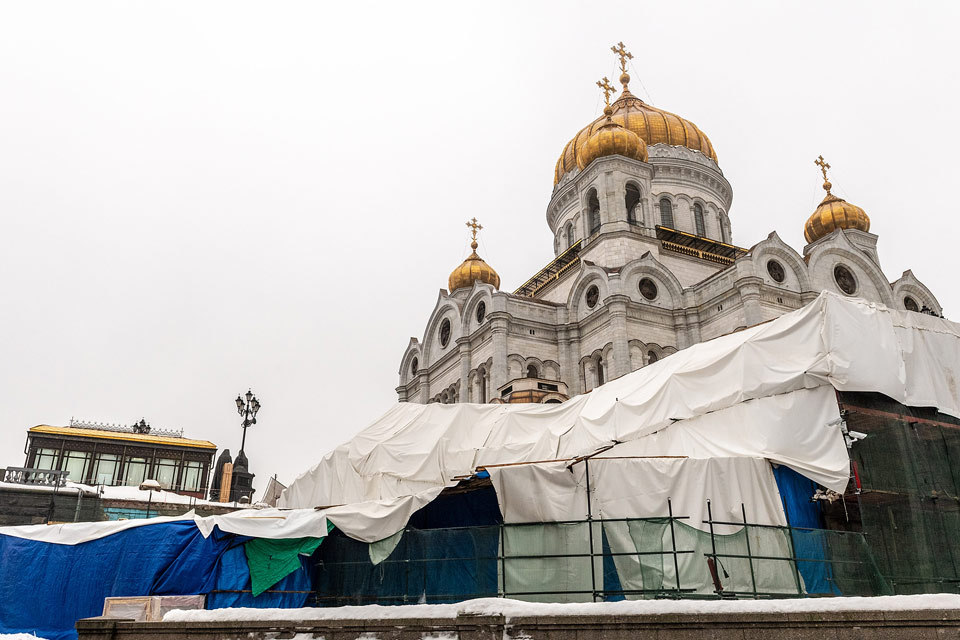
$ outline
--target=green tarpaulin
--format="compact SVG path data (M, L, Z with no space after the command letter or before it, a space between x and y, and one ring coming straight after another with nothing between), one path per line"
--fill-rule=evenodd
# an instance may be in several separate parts
M300 555L311 555L319 546L324 538L307 537L290 539L253 539L246 543L244 547L251 579L252 596L257 597L286 576L300 568ZM332 523L328 523L328 533L333 527Z

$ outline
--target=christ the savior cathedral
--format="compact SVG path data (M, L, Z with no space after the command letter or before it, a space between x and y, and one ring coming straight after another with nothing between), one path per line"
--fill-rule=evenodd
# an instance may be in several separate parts
M422 338L411 339L400 362L398 400L418 403L559 402L665 357L688 346L775 318L810 302L824 289L873 301L890 307L941 315L941 306L930 291L908 270L891 283L882 271L870 222L864 210L832 194L823 157L816 161L824 176L825 197L804 225L807 244L800 255L774 233L747 250L734 245L729 214L733 194L708 137L692 122L643 102L628 90L627 60L631 57L621 43L612 49L620 58L622 93L610 104L612 88L606 78L598 83L608 99L603 115L583 128L566 144L556 164L553 193L546 210L556 258L511 294L499 290L500 276L476 254L476 219L471 222L474 252L450 274L448 291L441 291Z

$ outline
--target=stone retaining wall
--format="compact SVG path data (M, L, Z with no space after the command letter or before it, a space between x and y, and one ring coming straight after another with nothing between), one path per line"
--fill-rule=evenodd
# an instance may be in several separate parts
M508 619L499 615L459 616L455 618L415 618L392 620L340 620L136 623L96 618L78 621L79 640L301 640L358 640L361 636L369 640L436 640L739 640L931 640L960 639L960 610L947 610L806 612L800 613L675 614L517 617Z

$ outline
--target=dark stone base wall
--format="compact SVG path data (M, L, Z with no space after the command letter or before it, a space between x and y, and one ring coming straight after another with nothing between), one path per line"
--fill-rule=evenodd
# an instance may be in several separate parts
M53 522L97 521L106 519L98 498L84 495L79 502L76 493L55 494L51 491L45 492L13 489L4 487L0 489L0 526L43 524L48 521Z
M422 640L426 636L449 635L460 640L726 640L909 640L960 639L960 610L919 610L887 612L864 611L775 614L671 614L624 616L558 616L505 618L501 616L463 616L453 619L360 620L207 622L199 623L135 623L97 618L79 621L77 625L80 640L282 640L297 637L302 640L312 636L318 640L357 640L362 634L373 634L380 640Z
M58 493L3 487L0 490L0 526L26 525L51 523L94 522L121 518L130 519L146 518L148 513L147 502L110 499L103 499L98 496L84 495L79 502L76 493ZM179 516L193 508L199 516L224 514L235 510L233 506L196 505L173 503L151 503L149 511L150 516Z

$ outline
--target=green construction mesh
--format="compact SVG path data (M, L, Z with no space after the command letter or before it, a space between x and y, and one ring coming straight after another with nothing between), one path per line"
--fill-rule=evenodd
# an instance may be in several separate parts
M852 452L863 490L858 498L859 515L867 541L881 571L896 593L957 592L960 588L960 453L960 421L928 409L906 407L879 394L845 393L841 397L849 429L867 434L866 438L855 443Z

